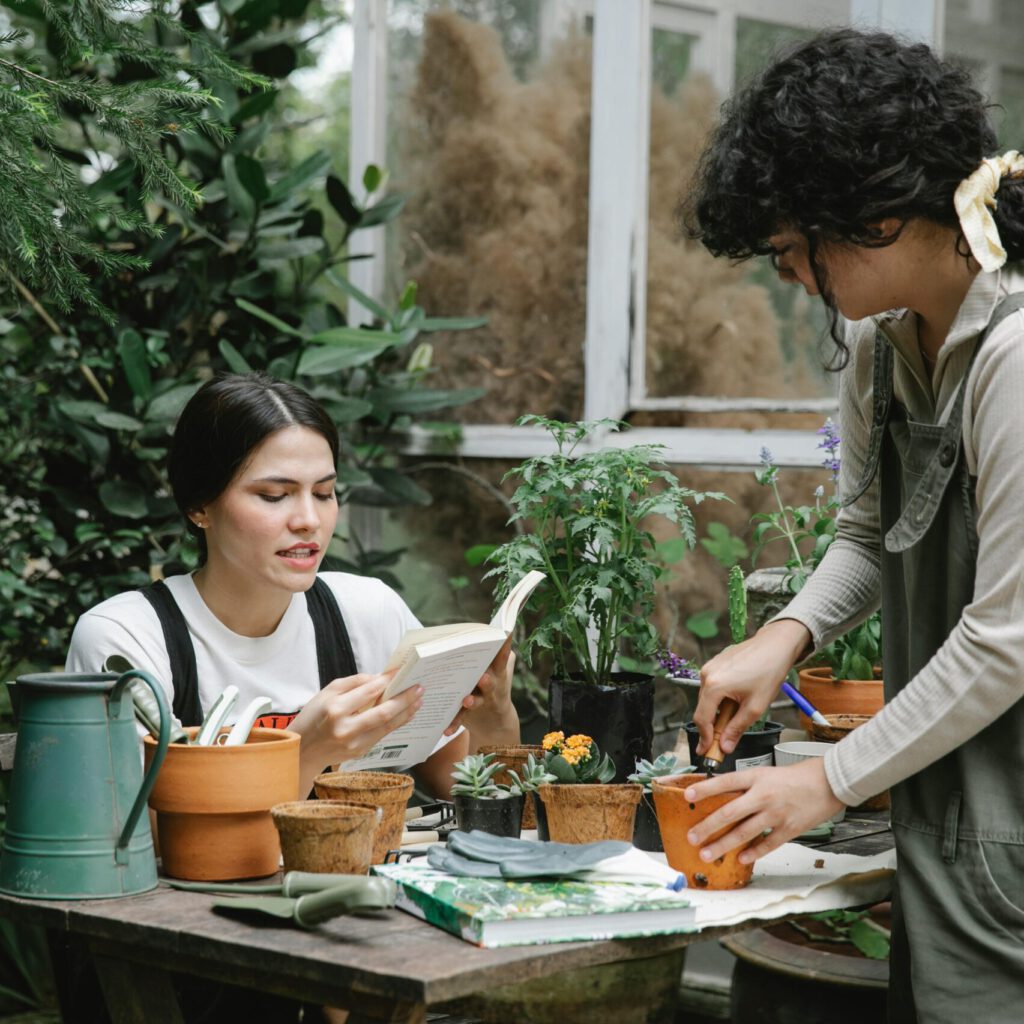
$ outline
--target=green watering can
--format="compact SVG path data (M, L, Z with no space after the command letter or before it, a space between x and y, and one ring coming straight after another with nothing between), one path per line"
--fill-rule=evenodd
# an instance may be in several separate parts
M40 674L23 676L9 686L19 728L6 822L0 853L0 892L31 898L66 899L113 897L149 891L157 886L157 871L146 802L167 751L171 719L162 687L145 671L133 670L120 674ZM141 679L153 692L159 711L158 749L144 779L131 691L132 680Z

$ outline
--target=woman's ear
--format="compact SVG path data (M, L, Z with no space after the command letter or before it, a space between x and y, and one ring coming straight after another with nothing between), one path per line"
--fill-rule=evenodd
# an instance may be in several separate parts
M866 225L871 237L877 241L892 242L896 241L906 225L906 220L896 217L888 217Z

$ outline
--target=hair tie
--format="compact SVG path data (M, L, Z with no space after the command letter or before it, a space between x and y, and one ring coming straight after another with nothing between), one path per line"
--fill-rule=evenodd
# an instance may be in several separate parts
M993 271L1005 265L1007 255L999 237L998 230L991 212L997 205L995 195L1003 176L1024 174L1024 156L1012 149L1001 156L984 159L979 167L959 184L954 195L954 203L961 229L973 256L984 271Z

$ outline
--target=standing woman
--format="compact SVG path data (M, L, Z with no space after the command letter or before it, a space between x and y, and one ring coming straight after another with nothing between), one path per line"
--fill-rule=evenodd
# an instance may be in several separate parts
M1024 159L1015 151L999 156L983 98L964 69L941 61L924 45L908 45L887 35L844 30L824 33L793 49L727 104L703 156L689 209L689 229L713 254L739 259L769 254L783 279L825 302L839 350L841 427L844 445L836 539L806 586L774 621L705 665L697 713L703 753L723 697L741 704L721 743L726 753L770 702L793 664L861 621L882 604L886 707L817 762L721 775L690 787L691 800L733 791L738 797L689 834L707 860L750 842L741 860L758 858L841 808L891 788L892 824L899 858L889 999L891 1020L1017 1022L1024 999L1024 539L1024 298L1002 264L1024 257ZM728 834L713 843L707 837L726 825Z
M172 493L201 552L197 571L110 598L83 615L75 627L68 658L68 671L98 671L109 656L118 653L163 682L176 715L185 725L197 724L229 683L239 687L237 709L263 694L274 700L272 712L257 724L286 727L300 734L300 795L310 792L314 778L326 765L357 758L417 713L423 689L417 687L377 704L390 678L381 672L405 630L420 625L399 596L379 580L338 572L318 573L339 515L335 491L338 432L324 408L298 386L257 373L219 377L202 385L182 411L168 456ZM519 722L509 696L514 657L504 649L459 712L466 729L453 728L416 772L433 793L448 796L451 766L474 744L519 742Z

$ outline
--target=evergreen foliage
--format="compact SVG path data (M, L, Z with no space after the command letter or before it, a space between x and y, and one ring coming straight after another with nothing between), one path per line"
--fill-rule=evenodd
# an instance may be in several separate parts
M0 203L20 203L10 189L35 190L34 206L18 221L2 206L0 264L12 289L0 294L0 368L7 396L0 417L0 596L8 613L0 620L0 670L62 664L72 626L81 612L107 596L194 565L197 556L171 500L163 466L174 418L201 381L217 371L259 369L302 384L324 402L341 429L344 459L338 482L341 503L387 506L428 503L431 497L404 474L396 453L398 432L413 420L480 397L482 391L429 389L432 348L422 335L479 326L481 319L427 318L411 281L386 302L363 295L344 276L354 234L397 217L405 199L386 192L387 173L372 166L352 191L332 168L346 156L317 151L295 165L282 160L283 148L265 145L281 115L278 106L287 74L302 63L311 26L310 0L221 0L198 7L185 3L174 18L167 9L124 7L121 0L69 0L54 7L27 1L6 8L18 37L0 50L7 72L3 103L25 105L32 74L48 78L14 135L0 119L0 148L21 150L20 183L0 182ZM327 565L385 577L402 552L351 549L342 515ZM343 310L351 295L368 311L369 325L349 327ZM36 253L31 267L10 244L24 234ZM40 212L56 203L75 213L46 223Z

